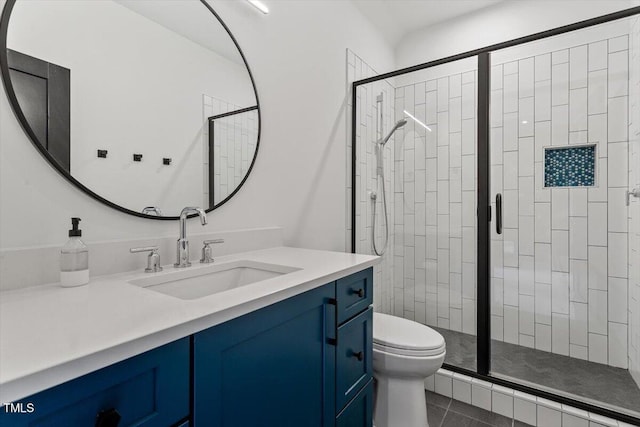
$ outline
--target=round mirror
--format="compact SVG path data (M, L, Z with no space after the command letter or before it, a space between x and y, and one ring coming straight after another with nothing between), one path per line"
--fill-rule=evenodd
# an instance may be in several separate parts
M184 206L199 206L211 210L223 204L238 191L252 169L259 145L260 115L254 81L243 54L227 26L204 0L115 0L89 1L66 0L7 0L0 23L2 77L15 114L33 143L46 159L71 182L98 200L127 213L157 219L175 219Z

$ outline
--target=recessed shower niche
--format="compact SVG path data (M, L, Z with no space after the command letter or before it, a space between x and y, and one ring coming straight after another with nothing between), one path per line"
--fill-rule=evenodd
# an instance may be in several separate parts
M556 148L546 147L544 153L544 187L590 187L596 185L596 145L586 145L574 147L569 146Z

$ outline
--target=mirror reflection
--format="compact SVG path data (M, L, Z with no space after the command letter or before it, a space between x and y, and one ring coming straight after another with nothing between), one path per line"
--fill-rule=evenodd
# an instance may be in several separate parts
M211 209L223 202L240 187L254 161L259 135L259 114L253 82L239 50L216 16L199 0L111 0L91 1L61 0L17 0L10 16L7 34L7 59L11 86L15 94L17 112L35 144L56 167L102 198L127 210L152 216L176 216L184 206L203 206Z

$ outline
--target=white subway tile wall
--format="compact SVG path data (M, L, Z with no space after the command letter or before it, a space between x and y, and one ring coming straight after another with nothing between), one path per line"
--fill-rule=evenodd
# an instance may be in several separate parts
M395 88L395 119L399 120L407 110L429 129L412 120L396 133L394 144L395 182L394 190L395 214L393 233L396 237L394 278L393 283L395 296L394 314L426 324L471 334L476 334L476 158L476 71L472 69Z
M628 143L627 112L629 105L629 58L628 35L593 42L494 65L492 69L491 103L493 107L491 119L491 140L492 194L502 192L504 203L504 234L492 233L493 258L492 279L494 283L493 293L503 292L492 297L492 326L494 339L623 368L628 368L626 335L628 331L627 301L628 267L633 249L629 239L630 221L624 198L629 174L628 159L634 147ZM596 186L592 188L545 188L543 182L544 147L574 144L596 143L598 157ZM543 417L557 419L557 414L545 408ZM567 415L564 424L572 424L574 415Z
M629 235L628 248L628 330L628 360L630 372L636 383L640 385L640 199L631 199L628 211L628 231ZM628 106L629 116L629 141L628 145L629 167L628 183L629 189L640 187L640 19L637 15L630 22L629 64L630 70ZM623 297L625 280L616 278L613 286L615 290L613 297L615 301L620 301ZM621 321L618 325L624 325Z
M202 206L210 206L210 198L213 197L214 203L219 203L235 190L247 173L253 159L256 147L259 123L257 110L246 112L214 120L214 161L213 170L215 175L214 184L214 195L209 195L209 176L211 168L209 164L209 134L208 117L240 109L242 107L214 97L203 95L203 130L202 135L204 191Z
M376 237L377 247L381 248L385 238L383 205L381 192L376 175L376 158L374 148L376 140L380 138L378 129L380 113L382 118L381 131L386 134L394 124L395 91L391 84L384 80L375 83L359 86L357 90L356 144L357 152L355 191L357 204L355 228L356 232L356 253L372 254L373 204L369 194L373 191L377 193L376 208ZM402 205L402 201L394 198L395 177L394 172L394 136L386 146L384 154L385 181L389 230L389 241L381 262L374 267L374 307L377 312L393 314L394 301L403 301L404 295L394 295L393 275L394 269L398 268L394 256L397 249L398 236L394 234L393 229L397 215L396 207ZM351 115L352 108L351 101L352 82L377 75L376 71L353 52L347 49L346 54L346 74L348 107L346 113L347 133L347 159L346 224L345 247L347 251L351 251L351 234L352 230L351 209L352 203L351 196L353 189L351 185L352 164ZM419 298L424 292L424 285L415 286L415 278L407 278L406 286ZM426 318L427 309L422 298L422 303L413 305L412 316L418 315L422 319ZM382 111L378 111L377 98L382 94ZM420 248L423 252L427 249L423 238ZM426 209L423 197L422 199L422 213Z

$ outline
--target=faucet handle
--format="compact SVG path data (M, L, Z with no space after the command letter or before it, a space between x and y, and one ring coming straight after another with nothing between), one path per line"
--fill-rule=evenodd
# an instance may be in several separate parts
M158 272L163 270L161 266L160 257L158 252L159 248L158 246L148 246L150 247L131 248L130 253L150 252L147 258L147 266L145 269L145 273Z
M204 245L215 244L220 244L225 242L225 240L223 239L213 239L211 240L204 240L203 243Z
M212 254L212 250L210 246L208 245L213 244L219 244L224 243L224 239L215 239L211 240L207 240L203 241L202 256L200 260L200 263L210 263L214 261Z

